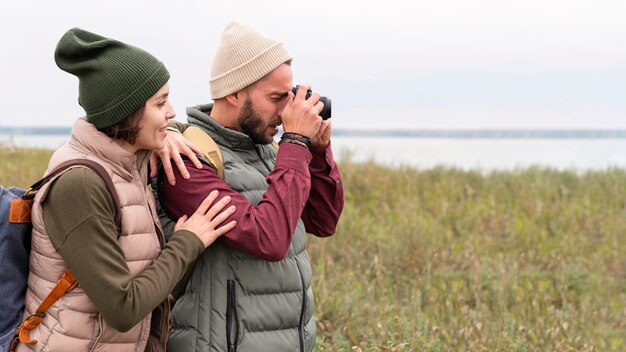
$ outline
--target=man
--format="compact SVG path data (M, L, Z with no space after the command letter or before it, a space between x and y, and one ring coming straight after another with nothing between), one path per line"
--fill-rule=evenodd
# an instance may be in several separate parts
M319 94L314 93L306 100L307 85L301 86L295 95L291 92L292 84L291 56L280 42L266 36L247 24L231 21L224 30L212 67L210 85L213 103L187 109L189 125L199 127L216 141L223 155L224 179L219 177L216 169L206 165L198 170L189 159L184 161L190 177L184 178L179 170L175 170L175 185L163 181L159 196L162 205L174 217L192 213L211 190L218 189L221 196L230 196L237 211L226 221L235 220L238 226L207 249L199 259L188 283L173 310L174 322L168 345L171 351L312 351L315 343L315 323L313 316L312 270L306 250L306 232L323 237L334 234L344 202L344 193L339 172L330 147L331 124L319 116L323 107ZM278 150L271 144L281 123L284 131Z

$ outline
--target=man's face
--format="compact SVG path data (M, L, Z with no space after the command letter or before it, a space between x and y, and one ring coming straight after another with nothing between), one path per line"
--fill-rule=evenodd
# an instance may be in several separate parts
M292 74L291 67L286 64L282 64L266 76L247 89L243 91L245 99L238 115L237 122L241 131L249 136L255 144L268 144L273 142L273 136L279 132L277 128L282 123L280 115L287 102L288 93L291 89L292 85Z

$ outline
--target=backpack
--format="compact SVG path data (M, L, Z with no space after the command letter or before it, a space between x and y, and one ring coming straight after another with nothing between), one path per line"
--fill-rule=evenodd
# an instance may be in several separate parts
M119 212L119 201L112 182L109 175L101 165L91 160L83 159L75 159L62 163L47 175L36 182L27 190L16 187L5 188L0 185L0 320L0 352L13 351L19 341L25 343L32 342L28 336L32 329L39 325L45 316L45 311L67 292L71 291L76 285L76 281L69 269L62 274L56 286L44 300L35 313L22 321L25 294L27 286L32 227L30 212L37 191L54 177L72 167L79 166L88 167L99 175L105 183L116 205L116 223L119 227L121 223L121 216Z
M182 133L185 138L200 149L203 153L203 155L217 171L219 177L223 180L224 178L224 172L223 159L221 151L213 138L200 128L192 125L186 128L184 132Z

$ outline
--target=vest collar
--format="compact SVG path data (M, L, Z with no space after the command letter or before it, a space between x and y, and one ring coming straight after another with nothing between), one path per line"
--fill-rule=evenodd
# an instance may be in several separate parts
M211 103L189 107L186 110L188 118L188 123L202 128L208 131L213 138L220 144L227 148L237 150L247 150L254 149L255 145L249 136L241 132L223 126L210 116L213 105L214 104Z
M127 151L123 148L111 138L96 129L95 126L82 117L77 120L72 129L69 145L79 149L83 148L96 156L109 161L112 168L117 169L119 175L125 178L132 179L135 170L141 170L141 173L147 172L147 162L151 152L147 150L141 150L134 154Z

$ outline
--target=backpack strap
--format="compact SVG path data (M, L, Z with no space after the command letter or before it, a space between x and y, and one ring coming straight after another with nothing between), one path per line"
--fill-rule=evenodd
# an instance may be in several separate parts
M59 299L68 292L76 288L77 282L74 276L70 270L66 269L60 277L56 285L53 289L43 301L37 309L36 312L25 318L21 325L18 328L16 332L16 336L13 340L9 351L14 351L19 341L26 344L35 344L39 341L30 339L30 332L42 322L46 315L46 311Z
M224 181L224 169L222 152L212 137L199 127L192 125L182 131L183 137L199 148L202 152L204 157L217 169L218 175ZM274 140L271 144L277 152L278 149L278 145Z
M202 152L204 157L217 169L218 175L223 181L224 177L224 169L222 153L215 141L204 131L200 128L192 125L185 129L185 130L182 134L186 139L199 148Z
M121 215L117 206L119 202L118 196L114 189L112 181L107 171L101 165L94 161L87 159L75 159L63 162L44 177L33 184L22 197L12 200L9 217L10 223L31 223L31 217L30 210L37 191L45 184L60 173L73 166L85 166L97 173L104 182L116 206L115 217L116 226L121 227Z
M85 166L97 173L104 182L115 204L115 222L117 227L121 228L121 216L119 199L110 176L103 166L94 161L86 159L73 159L65 162L59 165L46 176L33 184L27 192L20 198L15 201L23 201L22 208L28 208L28 214L22 213L22 222L31 222L30 211L34 197L39 189L53 178L59 174L74 166ZM36 344L37 340L30 340L30 332L42 322L46 315L46 311L58 300L64 295L74 289L77 285L76 279L68 267L61 275L56 285L39 306L36 310L36 312L25 318L21 325L16 329L16 335L11 343L9 351L14 352L19 342L30 344Z

